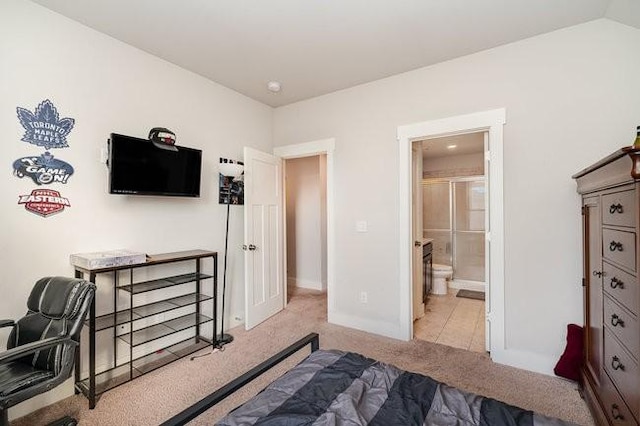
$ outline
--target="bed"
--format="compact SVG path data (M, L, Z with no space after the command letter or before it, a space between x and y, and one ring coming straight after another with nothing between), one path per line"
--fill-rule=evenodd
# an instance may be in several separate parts
M333 350L320 350L318 334L312 333L167 421L162 426L184 425L244 385L307 345L311 345L311 354L299 364L278 378L254 397L228 414L215 425L222 426L259 425L264 426L287 425L369 425L373 426L406 425L467 425L490 426L511 425L558 426L571 424L450 386L423 375L402 370L392 365L377 361L356 353Z

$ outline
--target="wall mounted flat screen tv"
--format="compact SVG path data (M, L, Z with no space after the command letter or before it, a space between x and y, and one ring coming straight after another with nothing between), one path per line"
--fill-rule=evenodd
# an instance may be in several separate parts
M152 195L192 197L200 197L202 150L175 145L176 150L160 147L148 140L112 133L108 142L109 152L108 160L109 176L109 193L115 194Z

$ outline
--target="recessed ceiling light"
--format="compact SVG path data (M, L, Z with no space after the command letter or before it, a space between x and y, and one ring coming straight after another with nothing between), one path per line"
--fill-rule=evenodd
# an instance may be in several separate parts
M447 149L454 149L458 146L454 144L453 144L451 145L447 145Z
M270 81L267 85L268 90L274 93L278 93L281 89L281 85L279 82L275 81Z

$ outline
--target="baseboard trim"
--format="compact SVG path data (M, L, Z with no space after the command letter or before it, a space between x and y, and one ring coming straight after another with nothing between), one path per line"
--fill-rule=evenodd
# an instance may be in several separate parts
M557 361L556 359L545 355L530 352L511 349L507 349L503 350L492 350L491 355L491 359L496 363L507 365L529 371L543 374L551 376L555 376L553 369Z
M486 287L485 284L486 283L474 281L458 280L451 280L448 284L449 288L461 290L460 289L485 292Z
M322 291L326 290L326 286L322 282L310 280L300 279L296 277L287 277L287 285L291 286L296 287L314 290Z
M373 320L352 315L328 311L328 322L334 324L367 332L378 335L403 340L400 324L387 322L385 321Z

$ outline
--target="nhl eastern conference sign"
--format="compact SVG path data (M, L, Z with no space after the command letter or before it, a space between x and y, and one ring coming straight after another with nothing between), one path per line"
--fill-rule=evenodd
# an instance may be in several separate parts
M26 210L35 214L45 217L58 213L71 206L69 200L61 195L58 191L47 189L35 189L28 195L22 195L19 197L18 204L24 204Z

